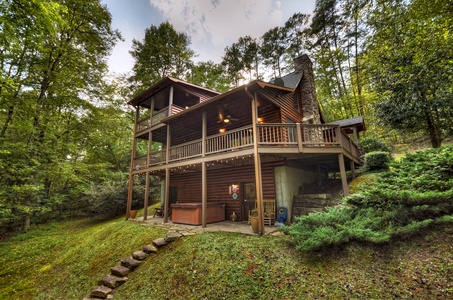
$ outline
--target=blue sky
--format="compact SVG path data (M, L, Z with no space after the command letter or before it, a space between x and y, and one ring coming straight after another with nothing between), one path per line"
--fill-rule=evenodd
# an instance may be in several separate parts
M211 60L217 63L221 61L225 47L237 41L239 37L249 35L255 38L259 38L267 31L276 26L282 26L290 16L297 12L312 14L315 4L315 0L178 0L101 0L107 6L113 18L113 27L120 31L125 41L117 44L108 61L110 71L117 73L130 72L134 61L128 52L131 48L133 38L143 40L145 28L158 24L168 20L178 32L186 32L191 38L191 47L197 55L196 61L204 61Z

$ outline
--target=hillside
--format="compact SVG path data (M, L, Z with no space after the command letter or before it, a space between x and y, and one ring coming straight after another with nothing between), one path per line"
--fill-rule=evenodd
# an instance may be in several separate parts
M354 244L331 251L308 255L295 250L288 242L289 236L269 236L259 237L217 232L185 237L168 245L157 254L151 257L136 271L129 276L129 281L116 290L115 299L317 299L321 298L338 299L389 299L393 298L414 299L451 299L453 295L453 257L453 228L437 226L432 228L428 233L411 239L378 246L363 244ZM104 222L93 222L89 220L72 221L44 226L0 244L0 262L3 267L0 273L0 299L82 299L115 264L155 238L165 234L162 229L133 222L125 222L123 218Z

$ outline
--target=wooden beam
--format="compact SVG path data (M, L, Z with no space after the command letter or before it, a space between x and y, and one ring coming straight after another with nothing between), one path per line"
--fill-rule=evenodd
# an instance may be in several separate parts
M168 223L169 202L170 190L170 169L168 168L166 168L165 173L165 188L164 207L164 223Z
M350 160L350 164L351 176L353 179L356 177L355 172L355 165L353 160Z
M338 159L340 171L341 178L343 190L344 197L349 195L348 182L347 184L346 172L345 168L344 157L342 153L338 154Z
M149 193L149 189L150 173L148 172L146 172L146 179L145 188L144 205L144 216L143 220L145 221L147 220L148 212L148 203Z
M168 112L168 116L171 116L172 114L173 99L173 95L174 89L173 85L170 86L169 95L169 103L168 107L169 111Z
M261 163L260 156L258 149L258 144L259 138L257 126L257 113L256 94L251 99L252 123L253 130L254 152L255 181L256 195L258 218L258 230L261 234L265 235L264 222L264 211L262 195L261 167ZM249 92L246 90L247 94Z
M136 152L136 137L135 137L137 130L137 125L139 118L140 108L136 107L134 122L133 141L132 143L131 160L129 177L128 192L126 210L126 220L130 218L130 213L132 201L133 191L133 181L134 173L133 175L134 167L134 163Z
M206 161L201 162L202 180L202 228L205 228L207 225L207 170ZM206 111L202 111L202 157L204 158L206 155L206 149L207 127L207 115Z
M202 209L202 228L205 228L207 225L207 173L206 162L202 162Z

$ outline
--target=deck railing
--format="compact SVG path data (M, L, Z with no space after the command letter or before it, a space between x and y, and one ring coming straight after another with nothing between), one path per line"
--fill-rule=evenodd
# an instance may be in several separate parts
M224 133L211 136L206 139L206 154L210 154L229 151L233 151L241 148L253 145L253 141L252 126L248 126L230 131Z
M271 147L305 147L309 148L322 147L340 147L345 151L356 157L360 156L357 144L351 139L336 125L280 124L258 124L257 128L259 137L258 146ZM217 134L206 138L206 155L216 154L253 146L253 135L252 126L248 126L233 130L221 134ZM173 162L202 156L202 139L197 140L173 146L169 150L169 162ZM149 159L149 165L154 165L161 164L166 162L166 149L151 152ZM135 159L135 169L145 168L148 163L145 156Z
M147 116L141 119L137 124L137 132L151 127L157 124L158 124L164 119L168 117L169 107L166 107L162 109L153 113L152 120L152 124L150 116ZM181 107L174 104L172 106L171 112L172 110L172 115L176 114L184 110L185 109Z

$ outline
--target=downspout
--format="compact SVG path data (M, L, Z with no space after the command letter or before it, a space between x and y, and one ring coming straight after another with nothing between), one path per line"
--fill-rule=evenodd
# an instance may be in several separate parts
M248 86L245 87L245 92L251 100L252 120L253 135L254 147L254 157L255 177L256 199L257 203L258 217L258 234L265 234L264 230L264 210L262 198L262 190L261 169L261 165L260 156L258 150L258 139L257 120L256 97L252 96L252 95L248 90Z

